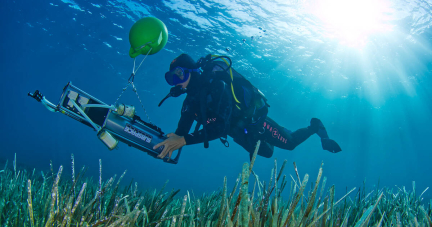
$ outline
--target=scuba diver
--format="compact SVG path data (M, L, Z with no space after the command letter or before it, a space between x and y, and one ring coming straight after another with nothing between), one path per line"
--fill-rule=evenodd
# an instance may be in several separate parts
M231 67L232 63L230 57L208 55L196 62L188 54L182 54L171 62L169 70L165 75L166 82L173 87L170 92L161 102L159 106L169 97L177 97L185 93L187 94L181 110L181 116L176 131L167 135L167 139L155 145L153 149L164 146L163 151L159 154L158 158L171 157L173 151L187 145L204 143L204 147L208 148L208 141L214 140L218 138L223 142L225 146L229 146L227 136L232 137L234 141L240 145L249 152L251 159L258 140L262 141L257 155L269 158L273 155L274 146L287 150L292 150L315 133L321 138L322 148L336 154L342 150L335 141L330 139L322 122L316 118L312 118L309 126L292 132L281 126L267 116L269 106L264 95L245 78ZM190 133L194 121L198 121L194 130Z

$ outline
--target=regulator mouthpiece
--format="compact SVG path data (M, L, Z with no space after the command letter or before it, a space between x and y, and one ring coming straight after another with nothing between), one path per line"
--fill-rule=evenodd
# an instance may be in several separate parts
M184 89L180 86L176 86L171 88L169 94L163 99L162 100L159 104L158 107L160 107L164 101L170 97L177 97L185 93L186 93L186 89Z

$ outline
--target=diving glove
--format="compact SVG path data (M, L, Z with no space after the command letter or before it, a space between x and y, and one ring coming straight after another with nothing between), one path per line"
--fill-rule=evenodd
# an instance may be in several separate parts
M310 124L311 124L310 128L311 127L321 139L322 146L323 150L326 150L332 153L337 153L341 151L342 151L340 147L334 140L330 139L324 126L320 120L316 118L312 118Z

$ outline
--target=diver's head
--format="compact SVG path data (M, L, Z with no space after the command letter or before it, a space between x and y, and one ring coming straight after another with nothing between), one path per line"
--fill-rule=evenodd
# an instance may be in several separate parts
M169 70L165 75L165 78L168 84L172 86L182 86L182 88L186 88L189 84L192 76L193 77L199 75L200 71L198 66L197 64L189 55L185 54L182 54L176 58L171 62Z

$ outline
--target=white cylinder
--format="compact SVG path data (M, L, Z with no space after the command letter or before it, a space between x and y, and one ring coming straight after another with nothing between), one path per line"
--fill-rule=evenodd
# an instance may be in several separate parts
M106 131L102 131L98 136L101 141L111 150L112 150L117 146L118 142L110 133Z
M122 104L117 104L117 108L116 106L117 111L115 112L121 116L123 116L127 117L131 119L134 117L135 113L135 107L133 106Z

